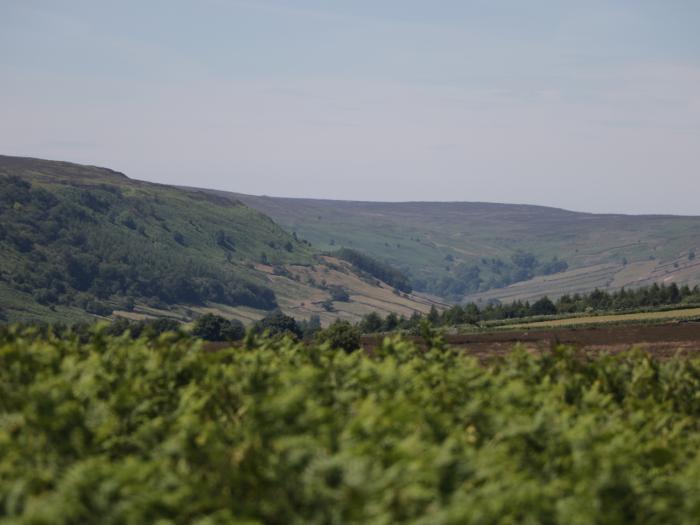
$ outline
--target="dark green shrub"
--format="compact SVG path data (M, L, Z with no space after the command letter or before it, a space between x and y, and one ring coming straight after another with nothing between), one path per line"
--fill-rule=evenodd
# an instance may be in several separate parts
M320 316L316 314L312 314L308 320L304 320L297 322L300 329L305 340L313 337L317 332L321 330L321 325Z
M234 319L230 320L218 315L208 313L202 316L196 320L192 329L192 335L196 336L208 341L237 341L242 339L245 335L245 329L242 323L238 320Z
M361 334L359 328L344 320L337 319L328 327L318 332L315 337L316 341L320 344L327 344L332 348L338 350L342 350L349 353L354 351L360 348Z
M303 334L295 319L286 315L280 310L275 310L259 321L254 324L251 331L256 334L260 334L267 333L272 336L283 335L290 335L296 338L301 338Z
M365 315L359 325L359 327L362 333L371 333L380 332L383 327L383 322L381 318L377 312L372 312Z
M536 316L543 315L553 315L557 313L557 309L555 305L549 298L545 296L532 304L529 311L530 315Z
M329 290L332 301L345 302L350 302L350 297L346 290L340 286L330 286Z

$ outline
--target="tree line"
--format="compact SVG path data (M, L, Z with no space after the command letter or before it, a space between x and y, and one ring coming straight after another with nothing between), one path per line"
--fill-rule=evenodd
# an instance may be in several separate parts
M412 287L409 279L404 273L388 264L384 263L356 250L347 248L343 248L331 254L350 263L353 267L361 273L365 273L388 284L403 293L412 293Z
M496 288L502 288L514 283L528 280L540 275L549 275L566 271L569 263L556 257L543 261L533 254L525 251L518 251L511 256L509 261L498 258L482 258L477 263L469 264L462 262L456 263L454 258L450 253L444 257L446 275L432 278L412 278L411 282L416 290L432 293L453 300L460 300L464 295Z
M383 318L375 312L366 315L358 325L363 333L387 332L397 330L417 330L424 319L434 326L452 326L464 324L476 324L480 322L546 316L600 312L621 312L649 308L688 304L700 304L700 286L679 286L674 283L668 285L655 283L651 286L634 289L622 289L612 292L596 289L589 293L566 294L554 301L545 296L534 302L524 301L517 301L505 304L494 302L481 308L475 304L455 305L440 312L434 306L426 316L416 313L408 318L391 313Z
M313 315L308 319L298 320L277 309L247 327L239 320L226 318L217 314L209 313L197 317L188 329L183 323L171 318L160 318L137 320L119 318L97 329L94 322L81 322L72 324L56 323L41 323L0 325L0 342L13 339L13 334L31 330L36 338L45 338L51 335L60 338L68 338L75 337L84 342L94 337L96 330L108 337L128 337L132 339L156 340L165 333L176 339L192 337L211 342L239 343L248 338L252 340L262 337L280 338L287 337L297 341L313 342L317 344L327 343L331 348L350 352L360 348L360 327L345 320L338 319L325 328L322 328L319 315Z
M635 309L700 303L700 287L655 284L648 287L610 292L595 290L587 294L564 295L555 301L545 297L531 303L519 301L506 304L492 303L481 309L474 303L456 305L439 312L434 306L427 315L414 312L409 318L392 313L383 317L376 312L367 313L357 324L339 318L326 328L322 328L319 315L313 315L308 319L298 320L276 309L246 328L241 321L210 313L197 317L188 331L183 324L173 319L164 318L135 321L120 317L102 330L104 334L110 336L129 336L134 339L142 338L155 339L165 333L171 333L178 337L195 337L211 342L240 342L247 338L266 337L289 337L294 340L328 344L332 348L350 352L361 347L361 334L402 331L421 336L426 325L434 327L462 325L501 320L580 313L629 311ZM86 341L94 335L94 323L31 325L37 336L45 336L49 333L62 337L77 335ZM17 327L5 326L0 329L0 340L7 337Z

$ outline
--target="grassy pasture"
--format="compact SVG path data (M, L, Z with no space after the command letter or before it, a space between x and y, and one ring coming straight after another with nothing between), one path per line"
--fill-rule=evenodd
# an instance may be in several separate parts
M554 327L584 325L591 325L617 323L641 323L663 321L667 321L676 319L680 320L700 317L700 308L688 308L662 311L619 314L595 315L590 315L559 319L547 320L525 323L515 323L499 326L502 329L510 329L524 327L532 328L545 327L543 328Z

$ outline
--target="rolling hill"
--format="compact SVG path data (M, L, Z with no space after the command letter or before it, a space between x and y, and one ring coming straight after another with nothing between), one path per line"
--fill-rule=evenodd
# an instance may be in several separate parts
M184 321L210 311L252 322L276 307L300 319L318 314L325 324L338 317L355 320L372 310L409 316L454 301L505 301L645 285L655 282L700 283L700 217L597 215L536 206L480 203L385 203L258 197L214 190L176 187L139 181L108 169L56 161L0 156L0 321L40 320L70 322L93 317L127 317L168 316Z
M610 289L647 285L653 282L671 282L697 284L700 280L700 259L694 257L700 250L700 217L605 214L582 213L540 206L458 202L411 202L399 203L342 201L267 197L215 192L221 195L231 195L274 219L277 223L323 250L332 251L342 247L354 248L397 267L409 276L414 288L455 301L475 301L527 299L589 291L595 288Z
M395 295L391 286L357 273L347 262L317 255L313 247L275 224L270 218L232 197L133 180L120 173L108 169L56 161L0 156L0 319L7 321L51 321L68 323L88 318L120 315L128 317L165 316L187 321L205 310L252 321L277 307L301 319L317 312L325 323L338 316L355 320L374 308L409 315L414 311L428 311L434 301L414 294Z

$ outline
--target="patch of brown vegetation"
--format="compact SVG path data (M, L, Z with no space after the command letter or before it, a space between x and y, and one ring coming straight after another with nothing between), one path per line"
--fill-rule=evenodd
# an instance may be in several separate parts
M529 330L451 335L446 335L444 339L449 346L463 350L467 354L482 360L505 355L513 350L517 344L529 351L536 352L544 352L558 345L571 346L586 355L598 355L604 353L615 354L635 348L648 352L656 357L664 359L677 355L688 356L700 356L700 322L677 322L655 325L646 325L574 328L542 330ZM364 336L363 341L364 348L371 351L381 342L381 336ZM422 339L415 336L414 341L421 343Z

